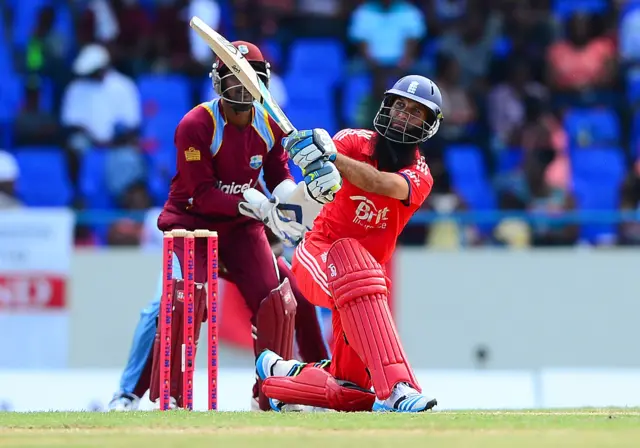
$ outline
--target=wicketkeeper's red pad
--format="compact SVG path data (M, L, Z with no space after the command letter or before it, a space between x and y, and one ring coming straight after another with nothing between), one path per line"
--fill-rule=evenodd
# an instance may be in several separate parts
M269 294L261 303L256 318L256 328L254 345L256 356L266 349L273 351L286 359L291 359L293 355L293 342L295 319L297 304L288 280L286 277L279 287L273 290ZM271 409L268 399L262 392L259 380L258 388L260 409L266 411Z
M336 241L327 252L327 276L329 288L340 316L347 342L359 355L369 372L377 397L382 400L389 397L394 386L400 382L407 382L420 392L419 386L413 372L408 363L387 303L388 291L383 268L357 240L348 238Z
M171 335L171 378L170 393L177 401L178 407L182 408L182 356L183 332L184 288L184 281L180 279L173 279L173 305ZM194 329L195 351L196 353L201 325L206 319L206 302L207 296L205 288L202 284L196 283L194 289ZM159 398L160 390L160 350L161 346L160 329L158 325L154 341L151 380L149 391L149 398L153 403Z
M264 394L272 399L276 399L288 404L294 404L312 406L346 412L360 412L371 411L376 396L371 392L352 385L340 385L336 379L328 372L321 368L309 365L304 367L298 375L291 377L273 376L266 379L262 387Z

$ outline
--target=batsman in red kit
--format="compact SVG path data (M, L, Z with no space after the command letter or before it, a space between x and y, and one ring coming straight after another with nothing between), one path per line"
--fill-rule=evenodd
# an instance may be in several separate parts
M313 304L332 309L333 339L332 360L306 364L267 350L257 359L256 370L263 382L263 391L271 400L272 405L276 410L284 403L305 405L342 411L375 411L418 412L432 409L437 403L436 399L423 394L405 354L387 303L390 282L382 266L392 257L399 235L412 216L421 206L431 191L433 178L418 146L436 133L442 120L442 99L438 86L423 76L410 75L400 79L385 95L374 121L375 131L347 129L339 132L332 138L322 129L295 132L287 137L284 144L289 156L303 171L310 188L337 169L344 183L334 200L326 204L296 249L292 269L303 293Z
M166 231L177 229L208 229L218 232L219 260L224 269L220 274L236 284L250 311L252 324L255 329L254 346L256 357L265 349L292 353L294 333L302 359L309 361L328 358L314 306L303 297L284 258L276 260L265 232L265 225L286 243L300 233L299 223L288 221L277 209L278 198L286 198L296 187L288 168L288 157L282 146L283 133L259 103L253 101L252 97L225 65L218 60L213 67L212 76L215 90L221 97L196 106L182 118L175 132L175 145L177 153L177 173L172 181L169 196L158 220L159 230ZM241 213L240 207L244 192L257 186L261 170L267 188L274 198L264 204L256 212L261 222L256 221L253 214ZM233 43L250 63L268 87L270 73L269 66L258 47L250 43L238 41ZM196 238L195 281L204 284L206 280L206 240ZM183 266L183 240L176 238L174 251ZM157 399L156 376L153 368L150 399ZM178 359L173 361L178 377L180 370L180 349L173 349ZM260 409L270 410L268 400L261 395ZM179 388L175 393L179 407L181 392ZM180 325L181 319L175 316L173 325ZM257 385L253 394L256 399L260 389ZM180 381L176 377L176 387L180 388Z

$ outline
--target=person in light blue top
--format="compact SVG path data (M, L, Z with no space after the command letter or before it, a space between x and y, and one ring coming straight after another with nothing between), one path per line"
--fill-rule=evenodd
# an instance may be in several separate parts
M421 72L418 62L418 45L421 39L425 37L427 31L423 14L415 5L403 0L368 0L357 8L352 14L348 31L348 39L359 46L360 54L352 66L354 72L368 71L372 74L374 91L380 93L386 89L387 80L398 77L409 71L416 72Z
M350 40L360 44L362 54L366 60L380 66L408 68L415 58L418 41L426 35L426 28L423 15L417 7L403 0L372 0L364 3L354 11L348 32Z

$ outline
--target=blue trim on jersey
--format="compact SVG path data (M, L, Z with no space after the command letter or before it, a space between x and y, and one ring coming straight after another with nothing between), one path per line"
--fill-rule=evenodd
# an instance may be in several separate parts
M275 143L275 138L269 121L267 112L261 104L254 101L254 112L252 121L252 125L259 135L265 142L268 152L272 149ZM212 156L216 155L222 145L224 133L224 129L226 122L220 111L219 104L220 98L217 98L203 104L207 107L211 113L214 124L214 129L212 141L210 148Z
M212 156L215 156L219 150L222 144L223 137L224 131L224 127L226 124L226 120L223 118L218 105L220 99L218 98L206 103L209 108L213 114L214 126L214 130L211 147L210 148Z
M275 143L275 138L269 122L269 118L268 114L266 110L261 104L254 100L254 110L252 126L253 126L261 137L266 143L268 152L272 149Z
M410 180L408 176L401 172L400 173L396 173L402 176L406 181L408 185L409 189L408 197L407 200L402 200L401 203L406 206L410 206L411 205L411 201L412 185Z

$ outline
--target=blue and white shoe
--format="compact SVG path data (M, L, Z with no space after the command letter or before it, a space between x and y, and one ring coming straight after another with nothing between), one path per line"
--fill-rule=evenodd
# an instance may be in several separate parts
M306 364L296 360L292 360L286 361L274 352L269 350L266 350L261 353L256 361L256 373L262 381L272 376L296 376ZM324 411L324 409L311 406L291 404L287 404L275 399L270 398L269 401L272 410L276 412L315 412Z
M376 398L371 411L378 412L421 412L429 410L437 405L437 399L421 394L406 383L398 383L395 387L390 397L383 401Z
M261 353L256 361L256 372L262 381L271 376L294 376L298 374L305 365L306 364L296 360L290 360L286 361L280 356L274 352L269 350L266 350Z

